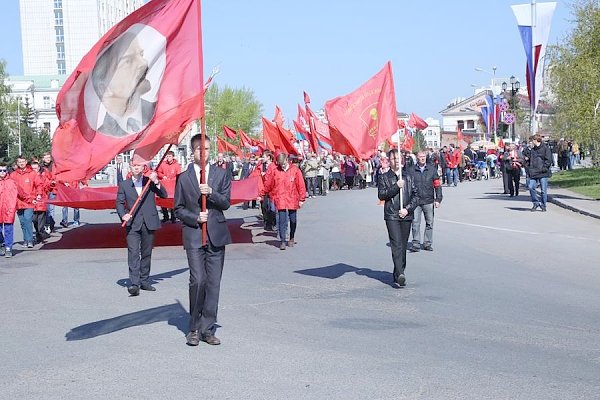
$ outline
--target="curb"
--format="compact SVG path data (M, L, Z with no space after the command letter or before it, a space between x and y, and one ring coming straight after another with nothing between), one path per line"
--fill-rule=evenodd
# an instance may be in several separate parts
M548 197L548 201L562 208L567 209L572 211L583 215L586 216L598 219L600 219L600 215L589 211L580 209L571 205L565 203L559 200L554 198L555 197L549 194L548 193L547 199ZM539 192L537 193L541 195Z

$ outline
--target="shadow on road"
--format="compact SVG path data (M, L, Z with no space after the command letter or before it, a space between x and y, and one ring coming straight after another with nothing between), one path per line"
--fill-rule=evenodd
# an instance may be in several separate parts
M390 272L373 270L368 268L361 268L342 263L339 263L328 266L294 271L296 273L311 276L329 279L336 279L347 273L354 273L360 276L365 276L385 284L391 287L396 288L395 284L393 282L393 274Z
M151 284L156 284L166 279L171 278L176 275L180 274L188 270L187 266L186 268L177 269L172 271L169 271L154 275L149 276L149 280ZM124 287L128 287L130 282L129 278L121 278L116 283L120 286Z
M171 304L157 307L86 324L74 328L65 334L66 341L85 340L133 327L166 321L169 325L174 326L179 330L185 334L188 329L189 315L180 303L178 302Z
M505 207L506 209L514 211L530 211L530 208L526 207Z

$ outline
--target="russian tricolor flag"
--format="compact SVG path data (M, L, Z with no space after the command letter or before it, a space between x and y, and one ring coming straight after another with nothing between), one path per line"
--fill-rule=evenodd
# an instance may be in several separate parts
M536 110L543 84L543 75L546 49L550 31L551 22L557 3L555 2L537 3L533 1L529 4L523 4L511 6L516 18L527 58L526 75L527 87L532 115L535 115Z

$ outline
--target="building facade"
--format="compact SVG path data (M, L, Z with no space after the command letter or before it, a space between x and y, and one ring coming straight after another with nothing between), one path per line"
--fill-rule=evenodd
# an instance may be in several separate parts
M73 71L83 57L107 30L143 4L143 0L20 0L20 17L24 75L68 75Z

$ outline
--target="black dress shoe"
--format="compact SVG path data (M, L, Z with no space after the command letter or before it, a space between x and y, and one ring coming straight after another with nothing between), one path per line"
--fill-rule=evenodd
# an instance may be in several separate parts
M186 344L190 346L198 346L200 338L199 333L198 331L190 331L186 336Z
M542 212L546 212L547 210L545 206L540 206Z
M128 287L128 291L131 296L138 296L139 294L139 286L135 285L132 285Z
M395 279L395 281L399 286L404 287L406 284L406 279L404 274L399 274Z
M530 210L531 212L535 212L536 211L538 206L534 205Z
M156 288L150 284L142 284L141 287L142 290L149 291L156 291Z
M425 245L423 248L424 250L429 251L433 251L433 249L431 245Z
M212 335L202 335L201 340L206 343L210 345L220 345L221 343L221 342L216 336Z

